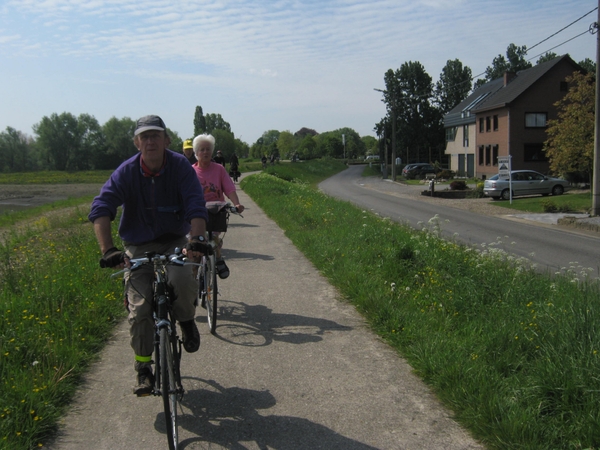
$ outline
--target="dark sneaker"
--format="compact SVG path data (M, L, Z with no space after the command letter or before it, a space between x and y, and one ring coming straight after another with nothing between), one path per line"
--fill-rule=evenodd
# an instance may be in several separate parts
M223 259L221 259L216 261L216 267L219 278L224 279L228 277L230 273L228 267Z
M182 336L183 346L187 353L192 353L198 351L200 344L200 336L196 324L194 320L188 320L190 321L180 322L181 332L182 330Z
M151 369L147 367L143 367L138 371L137 380L137 385L133 389L133 393L139 396L147 396L153 393L154 377Z

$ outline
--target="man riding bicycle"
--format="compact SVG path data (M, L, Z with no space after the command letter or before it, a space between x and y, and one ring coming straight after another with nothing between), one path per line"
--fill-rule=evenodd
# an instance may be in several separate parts
M113 173L93 202L88 218L94 225L94 229L102 254L101 267L122 267L128 265L128 259L143 257L147 251L171 255L176 247L185 248L189 256L200 257L204 248L207 214L203 194L195 172L186 157L167 148L171 142L161 117L151 115L138 119L134 133L134 143L139 153L122 163ZM131 345L135 354L135 369L138 373L134 394L141 395L151 393L153 384L151 361L154 348L153 292L152 285L153 275L152 270L149 266L129 273L125 277L125 290L129 315ZM176 297L173 307L174 316L181 325L184 350L191 353L199 349L200 337L195 321L196 281L189 266L171 266L168 270L169 283ZM115 247L111 232L111 221L115 219L118 206L122 206L122 214L119 226L119 235L125 247L125 252Z

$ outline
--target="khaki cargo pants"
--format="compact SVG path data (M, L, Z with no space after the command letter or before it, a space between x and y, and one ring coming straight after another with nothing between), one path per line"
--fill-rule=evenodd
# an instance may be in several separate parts
M151 356L154 350L153 288L154 275L152 266L147 265L125 275L125 291L128 302L131 346L137 356ZM167 266L167 273L169 284L172 288L176 299L173 304L173 311L175 319L181 323L195 318L195 303L197 296L197 282L194 277L191 266L173 266ZM131 258L137 258L144 257L146 252L155 252L168 255L174 252L175 247L183 248L187 242L187 238L181 237L166 243L149 242L138 246L125 245L126 254Z

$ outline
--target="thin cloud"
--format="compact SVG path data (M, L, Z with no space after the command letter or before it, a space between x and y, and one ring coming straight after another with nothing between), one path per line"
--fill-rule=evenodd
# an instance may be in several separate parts
M142 7L137 0L9 0L1 7L0 54L6 60L21 62L46 58L46 77L55 76L59 85L62 71L58 61L72 72L62 74L63 79L80 72L79 83L84 87L85 73L96 74L99 66L108 86L116 87L113 94L126 99L131 93L119 90L123 80L139 81L139 87L158 79L184 102L196 103L187 106L192 112L197 104L214 103L214 110L232 123L245 124L244 116L263 110L264 130L242 130L245 137L255 139L274 122L289 121L286 130L309 125L295 122L309 115L322 124L320 132L351 125L362 134L371 132L374 125L385 113L380 97L373 94L373 87L382 88L385 70L398 68L406 61L420 61L435 81L447 60L458 58L476 74L482 72L498 54L503 54L509 44L533 45L596 5L590 0L519 1L428 0L223 0L217 2L205 0L147 0ZM559 53L571 52L574 59L595 58L595 37L573 41ZM19 85L19 73L0 74L0 86ZM55 110L61 110L63 98L49 93L45 101L56 102ZM10 113L0 110L0 125L10 125ZM111 108L107 105L89 104L89 111ZM84 102L87 97L82 91L71 94ZM561 41L561 35L548 42L548 48ZM197 97L184 94L186 89L197 93ZM133 115L114 111L111 115Z

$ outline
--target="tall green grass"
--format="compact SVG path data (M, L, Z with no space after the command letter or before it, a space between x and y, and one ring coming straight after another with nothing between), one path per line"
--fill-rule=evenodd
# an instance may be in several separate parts
M571 270L552 279L533 272L524 263L496 250L493 242L474 249L439 239L439 224L434 217L419 233L318 193L313 187L321 180L345 167L332 160L277 165L271 170L281 178L263 174L242 180L242 186L331 281L368 319L376 331L402 354L471 432L492 448L600 448L600 389L598 284ZM98 246L86 217L89 202L78 208L72 204L64 214L31 213L25 228L16 225L0 245L0 449L38 448L49 438L90 362L94 360L119 318L124 316L120 283L98 269Z
M414 369L454 413L457 420L490 448L517 449L600 448L600 291L598 283L582 274L569 271L551 278L538 273L522 261L498 250L493 243L484 243L478 248L466 247L440 238L440 225L435 217L418 232L356 208L348 203L328 198L306 184L288 181L264 173L243 179L243 188L344 296L362 312L375 330L407 359Z
M124 315L121 285L98 267L99 250L91 226L86 219L87 205L80 208L72 208L69 213L41 217L20 231L6 234L0 248L0 449L27 449L40 447L56 428L57 421L74 394L81 377L91 361L95 360L118 319Z

